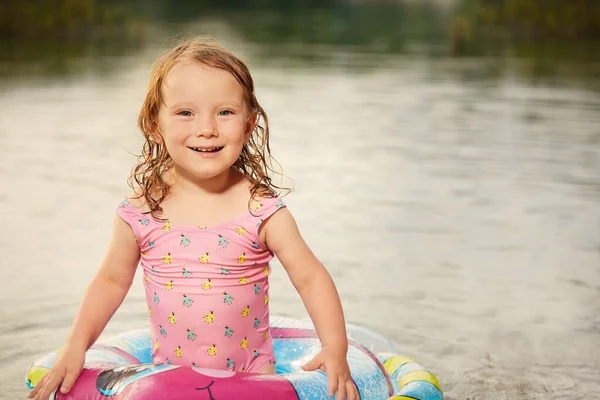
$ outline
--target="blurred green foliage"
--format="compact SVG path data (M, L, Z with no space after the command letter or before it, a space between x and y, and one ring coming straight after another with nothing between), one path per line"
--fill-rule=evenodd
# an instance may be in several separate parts
M374 38L383 36L392 41L397 41L409 34L424 36L445 34L445 26L434 6L427 2L422 5L404 5L400 2L358 2L342 0L230 0L226 1L210 0L57 0L0 0L2 11L0 15L0 38L38 38L59 37L64 39L77 38L114 32L142 30L148 25L179 23L204 18L216 17L235 25L248 39L263 42L299 41L309 43L348 44L368 44Z
M273 63L279 66L308 66L346 63L354 68L370 67L389 56L418 54L427 57L466 56L489 60L491 64L518 71L518 75L533 78L548 76L598 76L600 57L596 38L600 37L600 0L460 0L456 9L441 8L432 1L301 0L0 0L0 50L4 63L0 63L0 75L65 75L80 72L109 73L116 68L117 61L133 57L147 46L163 46L175 37L193 34L218 35L218 39L231 38L233 45L251 46L254 63ZM510 58L517 58L520 62L504 65Z
M29 75L52 74L67 74L92 68L100 72L109 70L111 61L105 57L124 54L144 40L146 25L143 18L138 15L129 3L113 0L0 0L0 52L5 63L0 64L0 75L25 74ZM73 62L74 58L86 62Z
M64 38L85 37L96 35L99 31L108 32L106 31L120 32L125 28L129 29L137 22L133 14L127 12L126 8L121 3L114 1L80 0L1 0L0 5L0 38L39 38L60 37Z
M143 29L146 23L170 23L217 15L236 25L247 35L261 42L293 39L313 43L344 43L361 44L367 38L382 36L392 39L412 33L424 35L438 35L447 26L444 13L431 2L426 0L405 4L401 1L297 0L120 0L0 0L0 38L83 38L100 34L121 33L133 34ZM451 35L456 36L473 32L497 33L510 36L599 38L600 34L600 0L462 0L456 8L456 17L451 25Z
M473 33L483 33L510 37L555 38L580 38L585 39L600 38L600 1L596 0L463 0L457 9L459 17L455 20L454 29L467 30Z
M447 34L447 24L436 8L429 4L409 6L393 2L352 2L341 0L138 0L0 0L0 51L6 61L27 64L36 68L35 73L65 74L90 66L70 61L94 58L92 64L101 63L107 57L136 52L148 45L159 45L186 34L213 34L212 29L206 27L206 23L217 21L231 27L241 39L259 45L257 51L270 58L280 56L298 63L315 63L331 56L331 47L339 46L364 52L403 53L407 38L416 37L427 40L443 37ZM11 74L11 65L0 66L0 75Z

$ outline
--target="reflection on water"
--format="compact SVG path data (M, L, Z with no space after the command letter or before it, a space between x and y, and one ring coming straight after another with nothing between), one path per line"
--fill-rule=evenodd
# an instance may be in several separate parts
M429 35L418 29L383 40L369 35L368 22L360 19L369 6L349 7L335 15L330 8L294 14L279 9L260 17L273 20L268 29L250 29L252 18L243 25L239 10L181 21L186 10L164 10L164 22L158 23L149 5L147 35L140 43L105 46L106 52L88 50L56 56L56 62L80 68L33 71L15 83L10 72L45 62L46 55L35 61L4 61L0 106L0 166L3 233L0 238L4 284L0 297L4 305L0 327L0 398L22 398L26 390L22 380L29 360L62 344L81 295L104 253L114 210L127 190L125 180L140 144L134 120L144 94L151 59L167 38L184 31L213 33L249 61L257 83L258 94L272 121L274 153L297 188L287 201L306 238L337 281L349 322L364 324L394 339L406 354L423 363L438 376L450 399L532 399L593 398L600 390L598 375L600 355L600 242L600 106L598 60L594 55L570 59L496 46L491 54L474 52L452 57L438 26ZM147 317L139 278L107 330L108 334L145 325ZM281 267L275 264L271 310L279 315L306 316L305 311ZM348 26L364 24L345 43L325 19L339 18L340 32L350 32ZM330 26L328 35L311 37L311 22L317 27ZM382 17L375 32L393 31L393 24ZM419 27L418 19L405 15L398 19ZM549 70L533 66L553 64Z

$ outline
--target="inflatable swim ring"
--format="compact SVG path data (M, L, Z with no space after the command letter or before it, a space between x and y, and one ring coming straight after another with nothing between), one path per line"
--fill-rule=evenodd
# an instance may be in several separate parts
M327 377L322 371L305 372L300 368L320 351L320 343L311 322L280 317L271 317L271 328L277 365L277 375L262 375L174 365L153 365L151 358L151 339L149 330L145 329L127 332L106 340L99 340L86 353L85 368L71 391L66 396L58 392L49 399L128 400L172 399L183 400L227 400L231 399L260 400L268 399L287 400L306 400L327 399ZM348 359L353 378L363 400L441 400L443 396L441 388L435 377L422 366L403 356L398 355L394 345L382 336L358 326L348 325L349 350ZM53 352L34 362L27 372L26 383L31 390L51 366L58 356L58 352Z

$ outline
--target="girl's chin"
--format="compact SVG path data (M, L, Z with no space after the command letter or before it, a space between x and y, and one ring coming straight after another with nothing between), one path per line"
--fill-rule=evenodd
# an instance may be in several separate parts
M180 166L175 168L175 173L178 179L184 178L183 179L196 182L201 181L216 180L223 179L229 176L230 172L234 169L231 166L226 168L221 167L209 168L209 166L205 166L202 168L194 167L196 168L187 168ZM177 178L174 180L177 181Z

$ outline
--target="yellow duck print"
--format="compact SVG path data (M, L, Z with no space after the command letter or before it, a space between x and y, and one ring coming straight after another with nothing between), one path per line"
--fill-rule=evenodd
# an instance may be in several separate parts
M246 232L245 228L241 227L237 227L239 228L236 228L236 232L241 235L244 235Z
M202 264L206 264L209 263L210 259L208 252L204 253L199 259Z
M204 317L203 317L206 323L214 323L215 319L213 311L210 311L210 312L204 315Z
M247 347L248 341L247 343L247 339L246 337L241 341L240 345L241 349L246 349Z
M212 283L210 279L206 280L208 281L202 283L202 285L201 285L204 290L208 290L212 288Z
M145 275L145 280L148 284L150 281L150 279L148 275Z
M248 305L241 313L241 317L244 318L248 317L248 316L250 312L250 308Z
M267 305L269 301L269 299L268 295L265 295L264 298L264 305Z
M238 259L238 263L241 264L245 262L247 258L247 257L244 252Z
M172 290L173 288L173 281L171 280L165 284L165 289L168 290Z
M263 338L265 341L268 337L268 331L265 331L263 334Z
M142 258L145 258L147 254L146 252L142 252L141 255Z
M210 356L216 356L217 352L216 344L215 346L214 344L207 349L207 354Z
M177 358L181 358L182 356L182 351L180 346L178 346L175 350L175 354Z
M252 211L257 211L261 209L262 207L262 203L258 203L260 204L256 204L251 207Z
M172 311L171 315L169 315L168 319L170 324L176 324L176 318L174 313Z
M154 344L154 351L158 351L159 349L159 340L157 339L155 339Z
M269 267L270 266L266 265L263 271L265 275L269 275L270 272Z
M152 317L152 310L149 306L148 308L148 311L149 317Z
M162 228L162 229L164 232L168 232L170 231L172 226L170 222L168 221L166 221Z
M247 284L248 280L247 282L247 277L243 277L239 279L239 283L242 285L243 285Z
M163 257L163 264L168 265L166 264L171 264L172 260L171 254L169 253Z

